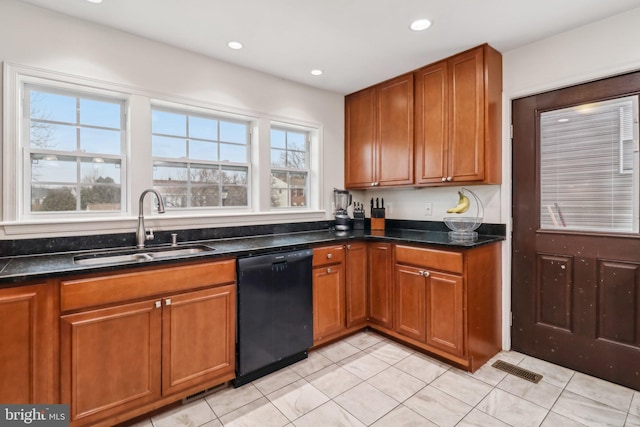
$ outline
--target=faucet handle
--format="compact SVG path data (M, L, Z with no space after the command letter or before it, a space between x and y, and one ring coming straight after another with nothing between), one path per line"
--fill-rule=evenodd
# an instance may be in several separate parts
M152 227L151 229L150 227L149 229L145 230L145 240L153 240L155 236L154 236Z

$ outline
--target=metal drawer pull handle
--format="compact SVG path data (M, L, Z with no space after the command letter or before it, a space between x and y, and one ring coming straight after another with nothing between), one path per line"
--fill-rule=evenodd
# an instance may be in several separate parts
M171 306L171 299L166 299L165 301L165 305L169 306L170 304Z
M331 259L332 258L332 254L330 253L327 254L327 259Z
M155 303L155 307L158 308L162 307L161 306L161 301L156 301Z
M431 274L427 271L419 271L419 275L426 277L429 277L430 275Z
M327 268L327 273L331 273L332 272L331 268Z

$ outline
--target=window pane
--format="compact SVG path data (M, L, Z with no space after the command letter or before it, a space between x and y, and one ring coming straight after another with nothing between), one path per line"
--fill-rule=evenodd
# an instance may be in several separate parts
M275 129L271 129L270 138L271 139L270 144L272 148L280 148L285 149L286 147L286 132L283 130Z
M96 158L91 160L83 160L81 163L81 183L86 184L92 183L101 184L120 184L121 174L121 167L120 160L105 160L101 158Z
M194 116L189 116L189 137L194 138L213 140L218 140L217 129L217 120L205 118Z
M245 168L222 168L222 180L224 184L237 184L246 185L248 181L248 170Z
M154 157L173 158L187 158L187 141L183 139L162 136L152 135L152 154Z
M222 161L238 163L247 163L247 147L243 145L238 145L220 143L220 160Z
M306 153L301 151L287 151L287 167L291 168L300 169L306 169Z
M188 206L188 191L186 186L178 185L172 185L168 186L162 186L160 187L154 186L155 189L159 191L162 195L164 200L165 208L184 208Z
M117 155L121 153L121 132L118 130L110 130L90 128L81 128L80 133L80 147L83 152L91 153L110 154Z
M191 167L191 181L201 183L220 183L220 176L219 171L217 166L212 167Z
M305 138L306 134L293 132L288 132L287 143L287 148L291 150L306 151L305 142Z
M248 194L247 187L239 186L229 186L223 188L222 198L223 196L222 205L225 206L248 206Z
M169 185L176 184L185 184L188 180L188 172L187 167L183 165L175 164L177 165L156 165L153 169L153 173L154 185L163 184Z
M638 165L637 154L628 148L628 140L638 131L624 132L624 124L638 117L637 96L612 100L541 113L540 118L541 140L541 156L540 175L541 197L540 215L541 227L545 229L566 229L570 230L628 232L637 231L638 205L637 173Z
M76 183L78 178L77 173L77 157L72 157L49 155L45 155L31 154L31 181L36 182L61 183Z
M186 115L157 110L152 110L152 123L153 133L177 136L186 137L187 127Z
M274 167L285 167L286 165L286 156L287 152L285 150L273 149L271 151L271 165Z
M52 124L52 123L30 121L30 146L34 148L61 151L77 151L77 130L76 126Z
M107 127L117 129L121 128L121 104L94 100L90 99L80 99L80 124L85 125L90 125L102 127Z
M51 121L71 123L76 123L77 118L76 97L56 94L32 89L30 92L30 116L34 119L41 119Z
M218 143L213 142L190 140L189 143L189 158L193 160L197 160L218 161Z
M220 206L220 192L218 186L192 186L191 203L191 207L215 207Z
M108 183L104 184L97 183L93 186L81 186L81 195L80 199L81 203L81 209L89 211L119 211L121 206L121 191L119 186L109 185Z
M44 212L75 211L77 207L77 202L75 188L67 186L43 185L35 184L31 186L31 212Z
M247 126L246 124L231 122L220 122L220 141L245 144L247 139Z

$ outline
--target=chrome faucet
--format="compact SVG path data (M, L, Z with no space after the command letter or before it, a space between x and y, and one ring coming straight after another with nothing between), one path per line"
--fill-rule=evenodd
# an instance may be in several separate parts
M144 219L143 204L145 195L150 192L154 193L156 197L157 201L158 213L162 214L165 213L165 209L163 200L161 194L157 190L153 189L145 189L142 193L139 199L139 209L138 222L136 234L136 240L138 248L144 248L145 242L147 240L151 240L154 238L153 229L145 230Z

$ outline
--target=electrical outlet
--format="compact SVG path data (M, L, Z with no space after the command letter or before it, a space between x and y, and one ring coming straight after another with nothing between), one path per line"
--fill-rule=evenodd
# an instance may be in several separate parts
M425 205L425 216L431 216L433 215L432 210L432 203L430 202L426 202Z
M385 205L385 214L388 215L392 213L393 213L393 203L387 202Z

